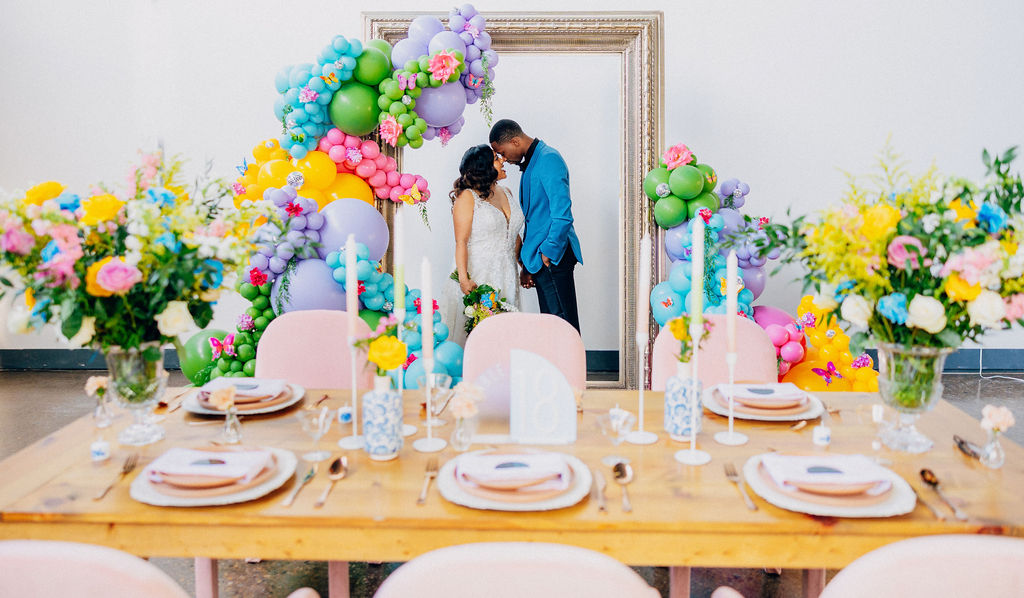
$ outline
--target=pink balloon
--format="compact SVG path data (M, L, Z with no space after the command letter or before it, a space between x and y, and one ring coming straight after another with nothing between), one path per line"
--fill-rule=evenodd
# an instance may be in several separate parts
M355 168L356 175L363 179L367 179L377 172L377 167L372 161L366 160L362 160Z
M360 150L364 158L374 160L380 155L380 149L377 143L372 140L368 140L361 143Z
M398 172L393 170L387 171L387 175L386 183L391 186L396 186L399 184L400 176Z
M422 176L416 174L416 183L420 191L423 192L427 191L428 187L428 181Z
M775 324L770 324L764 328L770 339L775 347L781 347L789 341L787 330L782 326Z
M386 156L380 154L373 160L377 167L379 169L383 170L387 172L386 166L387 162Z
M400 201L399 198L405 191L399 187L392 187L389 197L392 201L396 202Z
M367 183L371 185L370 186L375 188L385 186L387 179L387 175L383 171L377 170L367 179Z
M345 161L345 148L340 145L335 145L330 147L326 150L330 158L337 164ZM321 146L323 143L324 139L321 140Z
M802 360L805 354L804 349L798 342L791 341L784 344L780 349L779 356L785 361L792 363L797 363Z
M375 196L379 199L388 199L390 195L390 187L380 186L382 187L377 187L373 188Z
M784 375L790 371L792 364L786 361L780 361L778 366L779 370L779 375L780 377Z
M804 335L802 331L798 329L795 324L789 324L785 326L790 341L798 342L802 340Z
M343 145L347 148L359 148L362 140L358 137L347 135L344 140Z
M331 128L327 133L326 138L332 145L342 144L345 138L345 134L337 128Z
M386 164L384 168L385 171L389 172L397 170L397 163L394 157L386 157Z
M770 324L776 324L783 327L794 322L794 318L781 309L770 306L761 305L754 307L754 321L764 329Z
M407 189L412 187L416 180L414 176L410 174L402 174L400 177L399 184L403 187Z
M325 137L321 138L318 144L318 149L323 152L327 153L334 145Z

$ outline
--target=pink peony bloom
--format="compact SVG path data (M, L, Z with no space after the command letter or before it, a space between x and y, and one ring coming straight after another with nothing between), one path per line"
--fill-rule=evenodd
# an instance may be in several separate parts
M944 277L953 272L957 272L971 285L979 283L986 270L999 259L989 251L985 244L976 248L967 248L963 252L953 256L948 260L939 274Z
M206 235L220 238L226 235L228 229L223 219L217 218L208 225L206 229Z
M306 103L315 102L319 96L319 93L307 86L301 89L299 94L299 98L300 102Z
M379 129L381 138L390 145L396 146L398 137L402 132L403 128L401 124L398 123L394 116L389 115L380 125Z
M104 289L116 294L123 294L136 284L142 281L142 273L134 266L128 264L120 258L116 258L104 264L97 274L96 279L97 284Z
M678 144L667 149L661 158L665 163L667 168L671 170L683 165L690 164L693 160L693 156L691 150L684 144Z
M919 239L906 235L898 235L890 243L887 250L887 260L890 265L902 269L906 268L908 263L912 269L916 269L920 267L919 256L924 256L926 252L922 243ZM924 266L930 265L930 260L924 259ZM908 247L914 247L917 251L910 250Z
M1006 319L1011 322L1024 318L1024 293L1018 293L1004 299L1006 306Z
M0 238L0 250L21 255L26 255L31 252L35 244L35 238L19 226L19 227L6 230Z
M74 268L78 258L83 254L79 249L77 255L62 253L50 260L41 264L35 274L36 278L42 280L49 280L44 285L48 287L55 287L67 284L70 288L74 289L79 286L80 280L76 273Z
M459 61L455 56L453 51L444 50L439 52L430 58L428 68L429 72L437 79L444 82L453 74L459 65Z

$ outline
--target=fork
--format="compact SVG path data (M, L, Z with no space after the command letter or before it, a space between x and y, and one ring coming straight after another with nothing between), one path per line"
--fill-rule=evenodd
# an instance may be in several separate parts
M93 500L101 500L111 489L115 485L128 474L134 470L137 465L139 456L136 452L127 457L120 471L115 479L99 493L93 497Z
M430 457L426 465L425 474L423 485L416 504L421 505L425 504L427 494L431 481L438 476L438 461L437 457Z
M735 484L739 490L749 510L754 511L758 509L756 504L750 498L744 487L742 479L738 473L733 463L729 462L724 464L724 469L727 479Z

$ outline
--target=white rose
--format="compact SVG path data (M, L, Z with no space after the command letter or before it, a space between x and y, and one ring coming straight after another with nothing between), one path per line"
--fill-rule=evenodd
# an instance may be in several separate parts
M844 300L841 307L841 315L843 319L848 321L859 328L867 328L869 320L873 312L873 306L863 297L856 294L850 294Z
M143 244L140 238L134 235L130 235L125 238L125 247L130 250L135 251L139 251L143 248Z
M221 295L221 289L210 289L204 290L200 292L199 297L202 301L207 302L215 302L219 300Z
M980 325L987 328L996 329L1001 328L1006 314L1005 308L1005 304L1000 296L995 292L988 290L982 290L977 298L967 303L967 311L972 325Z
M137 266L140 261L142 260L142 256L141 252L135 251L127 251L124 257L125 264L126 263L133 266Z
M72 337L70 339L66 339L67 343L73 347L78 348L85 346L90 342L95 334L95 317L83 317L81 325L78 332Z
M160 333L165 336L175 337L188 331L195 325L191 315L188 310L186 301L170 301L162 313L158 315L154 318L157 323Z
M947 320L944 305L933 297L922 295L915 295L910 302L908 308L908 317L905 325L909 327L922 329L931 334L937 334L947 326Z
M468 317L472 317L475 315L475 311L473 307L471 306L466 306L464 312L465 316Z
M32 331L30 324L31 316L29 311L23 307L12 307L8 315L7 324L9 331L16 334L26 334Z
M924 231L929 234L933 233L941 223L941 215L934 213L929 213L922 218L922 223Z
M836 285L830 284L824 284L820 290L820 293L814 295L812 300L814 305L818 308L824 311L833 311L839 305L835 298Z

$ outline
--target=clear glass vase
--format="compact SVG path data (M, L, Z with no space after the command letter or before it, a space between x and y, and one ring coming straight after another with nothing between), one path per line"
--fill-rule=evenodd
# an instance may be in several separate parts
M134 422L119 434L118 439L122 445L140 446L154 443L164 438L165 433L162 427L150 421L149 417L165 389L168 375L163 366L163 357L158 343L148 343L138 347L128 348L110 347L105 354L109 377L108 388L121 406L132 413ZM146 349L154 349L158 358L151 361L146 358L154 355L154 351Z
M879 392L884 403L898 412L898 419L894 426L884 429L880 435L884 444L893 449L911 453L922 453L932 448L934 442L916 429L915 423L921 413L931 410L942 395L943 387L941 379L945 359L954 349L948 348L920 347L886 343L879 343L878 349L879 377Z
M229 444L239 444L242 439L242 429L241 422L238 416L237 408L232 404L226 412L224 426L222 430L222 442Z
M982 449L980 458L980 462L987 467L994 469L1001 468L1005 462L1006 454L999 440L1000 432L995 430L989 430L988 442Z
M468 450L472 443L473 438L478 428L478 419L475 415L474 417L460 417L456 419L455 424L450 440L450 444L455 451L462 452Z

